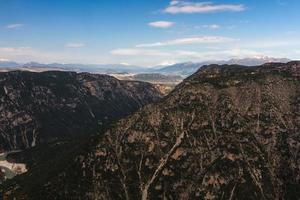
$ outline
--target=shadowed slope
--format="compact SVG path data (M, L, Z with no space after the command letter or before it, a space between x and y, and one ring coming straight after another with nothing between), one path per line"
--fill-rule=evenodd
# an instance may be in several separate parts
M38 73L15 71L14 72L0 73L0 147L6 150L17 149L22 149L32 147L41 143L46 143L62 139L66 139L83 134L87 135L96 133L96 131L106 126L112 122L134 112L144 105L160 99L160 93L150 84L140 82L120 81L112 77L105 75L94 75L86 73L62 72L55 71Z

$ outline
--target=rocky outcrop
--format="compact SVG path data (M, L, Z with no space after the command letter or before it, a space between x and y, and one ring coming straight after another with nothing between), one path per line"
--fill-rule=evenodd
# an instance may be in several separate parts
M213 65L204 67L195 74L187 79L162 101L145 107L129 117L121 121L115 126L100 136L91 139L87 146L68 159L67 164L63 170L59 170L40 181L38 174L42 171L36 171L23 175L4 187L4 196L31 199L131 199L243 199L297 199L300 195L300 92L300 62L291 62L287 64L274 63L252 68L240 66L227 65L223 66Z
M160 93L150 84L140 82L126 81L120 81L112 77L105 75L95 75L86 73L62 72L55 71L38 73L15 71L12 72L0 73L0 149L10 150L15 149L25 149L43 143L51 142L63 139L68 139L80 135L87 135L94 134L99 130L114 121L134 112L144 105L160 99Z

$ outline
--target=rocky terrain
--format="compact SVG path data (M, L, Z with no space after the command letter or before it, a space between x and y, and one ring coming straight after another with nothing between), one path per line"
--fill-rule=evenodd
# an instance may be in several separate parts
M7 151L17 149L26 149L37 145L71 138L75 136L87 136L94 134L114 121L130 114L137 110L144 105L160 99L161 95L155 87L147 83L132 81L120 81L112 77L105 75L94 75L86 73L65 72L53 71L38 73L20 71L0 72L0 149Z
M23 175L17 176L1 188L4 199L76 199L176 199L291 199L299 199L300 193L300 62L290 62L286 64L272 63L254 67L248 67L236 65L210 65L202 68L179 85L162 101L147 106L130 116L122 120L109 130L92 138L75 150L70 150L59 159L47 161Z

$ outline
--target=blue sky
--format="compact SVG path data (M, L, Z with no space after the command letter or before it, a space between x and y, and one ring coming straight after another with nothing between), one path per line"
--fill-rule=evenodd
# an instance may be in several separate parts
M209 2L197 0L92 0L0 0L0 60L13 60L21 62L36 61L46 63L58 62L69 63L125 63L137 65L150 66L190 61L197 62L208 60L218 60L235 58L269 56L274 57L284 57L292 59L300 59L300 0L213 0Z

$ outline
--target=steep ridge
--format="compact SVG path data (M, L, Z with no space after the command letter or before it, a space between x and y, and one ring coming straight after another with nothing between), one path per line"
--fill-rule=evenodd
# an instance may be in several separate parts
M44 171L37 168L26 174L17 177L2 188L4 197L15 197L22 199L173 199L297 199L300 195L300 62L290 62L286 64L273 63L251 68L235 65L214 65L206 66L187 79L162 101L145 107L129 117L121 121L114 127L102 134L93 138L77 152L68 158L64 170L43 176L43 181L38 176Z
M35 146L39 144L70 138L74 136L94 134L100 129L114 121L130 114L137 110L144 105L160 99L161 95L151 84L131 81L120 81L112 77L105 75L97 75L85 73L65 72L54 71L37 73L18 71L0 73L0 150L24 149Z

